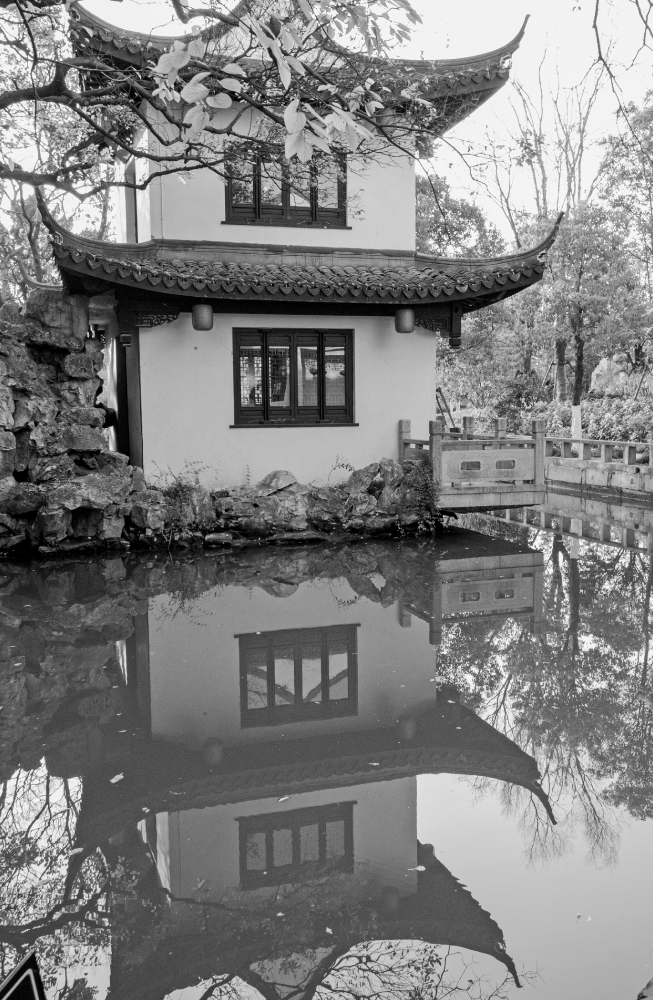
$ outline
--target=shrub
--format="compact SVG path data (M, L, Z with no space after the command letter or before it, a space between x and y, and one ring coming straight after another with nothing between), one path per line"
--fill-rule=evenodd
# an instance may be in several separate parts
M187 463L183 472L175 474L170 471L157 475L153 484L163 495L166 501L166 521L170 527L171 533L182 538L187 537L194 531L201 531L205 532L214 530L219 526L213 491L204 486L200 480L200 474L204 471L204 467L197 463Z
M631 398L609 397L595 398L591 397L582 401L583 435L588 438L618 441L647 441L653 432L653 403L647 398L635 401ZM523 433L530 433L530 420L536 417L545 419L547 434L552 435L571 436L571 404L555 402L545 404L537 403L529 412L522 412L518 429Z

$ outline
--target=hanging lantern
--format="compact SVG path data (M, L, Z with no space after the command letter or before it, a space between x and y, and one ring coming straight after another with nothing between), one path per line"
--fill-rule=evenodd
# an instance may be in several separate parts
M414 331L415 327L415 317L414 310L409 308L402 308L395 311L395 331L401 333L410 333Z
M211 305L207 303L198 303L193 306L192 313L192 325L195 330L207 331L213 329L213 309Z

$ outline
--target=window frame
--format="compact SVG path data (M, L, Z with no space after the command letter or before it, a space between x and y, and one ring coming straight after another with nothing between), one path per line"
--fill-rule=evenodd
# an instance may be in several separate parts
M239 860L241 889L254 889L291 883L306 878L315 878L334 871L351 872L354 866L353 815L355 800L342 803L335 803L300 809L238 818L239 830ZM344 820L344 838L345 854L335 863L329 864L326 855L326 822ZM291 830L293 860L290 865L275 867L273 863L273 834L275 830ZM253 833L264 833L266 846L265 871L247 869L247 836ZM319 861L302 862L299 854L300 844L300 827L309 825L318 825Z
M354 331L350 329L295 328L233 328L234 427L271 426L354 426ZM300 406L298 400L297 349L302 346L312 346L311 339L317 339L319 381L316 407ZM345 373L345 399L343 407L326 406L326 351L330 338L334 341L344 337ZM289 347L290 393L288 407L281 409L271 405L269 386L269 365L270 347ZM262 398L259 406L243 406L241 400L241 347L260 347Z
M338 186L338 208L320 207L318 201L318 183L319 159L311 161L308 166L311 174L310 195L310 208L290 205L291 187L288 164L279 160L282 172L281 187L281 206L264 205L261 196L262 166L265 161L260 155L252 165L253 205L235 205L233 201L233 177L231 171L227 171L225 187L225 224L237 224L351 229L347 224L347 162L345 154L336 154L339 165Z
M358 681L357 660L358 656L357 637L358 624L351 624L299 629L288 629L236 635L239 648L241 729L280 725L358 715L357 689ZM294 704L277 705L274 698L275 686L274 648L284 645L293 647L294 663ZM329 700L328 663L329 639L344 640L347 651L348 694L346 699ZM321 699L319 703L303 701L301 650L309 643L317 644L318 640L321 645ZM247 681L249 664L247 654L251 650L265 650L266 658L267 705L262 708L249 708Z

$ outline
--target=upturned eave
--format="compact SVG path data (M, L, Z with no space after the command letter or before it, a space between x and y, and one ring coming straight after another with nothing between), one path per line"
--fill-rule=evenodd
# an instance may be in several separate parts
M138 244L121 244L91 239L68 232L53 219L40 199L42 218L51 235L56 263L69 290L94 294L107 289L138 296L210 300L215 303L244 302L331 305L340 313L355 305L358 312L368 307L374 313L392 313L399 307L425 308L458 303L465 312L472 311L529 287L543 277L547 254L555 238L562 216L542 241L526 251L492 258L448 258L391 250L342 249L157 239Z

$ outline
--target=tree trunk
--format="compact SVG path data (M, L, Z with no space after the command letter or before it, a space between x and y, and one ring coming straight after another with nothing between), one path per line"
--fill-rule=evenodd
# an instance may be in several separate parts
M532 343L527 343L523 345L522 352L522 369L525 374L531 374L532 370L532 363L533 347Z
M566 355L566 350L567 344L565 339L557 339L555 343L556 363L555 388L555 397L557 401L563 402L567 401Z
M583 389L584 367L584 340L577 332L574 336L574 343L575 365L572 398L572 406L580 406Z

